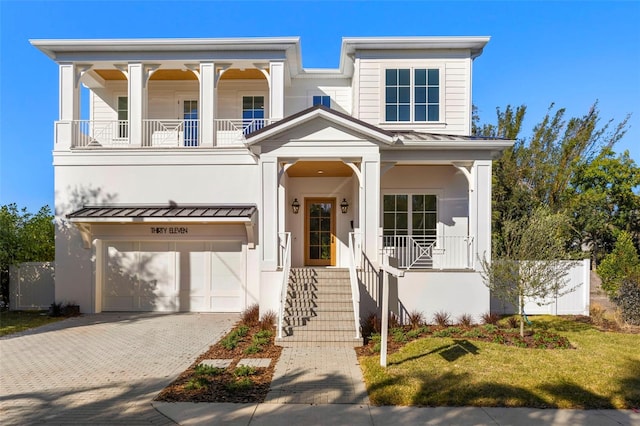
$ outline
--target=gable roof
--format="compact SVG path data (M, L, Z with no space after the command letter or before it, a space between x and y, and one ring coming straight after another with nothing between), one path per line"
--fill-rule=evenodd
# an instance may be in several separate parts
M380 128L343 113L334 110L321 105L316 105L289 116L283 119L247 135L246 140L246 144L250 146L265 140L307 122L318 118L322 118L360 133L368 136L376 140L390 145L395 142L396 138L394 133Z

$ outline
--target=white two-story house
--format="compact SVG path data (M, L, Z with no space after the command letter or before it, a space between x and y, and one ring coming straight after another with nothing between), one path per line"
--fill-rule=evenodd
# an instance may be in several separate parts
M303 69L299 38L55 40L30 41L59 65L59 120L54 123L55 212L57 221L55 301L74 301L86 313L106 311L167 311L238 312L257 302L262 310L281 311L290 268L316 267L350 269L351 291L343 297L354 304L355 321L380 307L378 270L384 255L394 257L406 272L392 292L391 309L399 315L416 310L428 316L437 311L477 316L489 310L490 293L481 280L479 258L491 254L491 191L492 159L513 142L471 136L473 63L490 39L486 37L343 38L339 69ZM81 111L88 111L88 119L81 119Z

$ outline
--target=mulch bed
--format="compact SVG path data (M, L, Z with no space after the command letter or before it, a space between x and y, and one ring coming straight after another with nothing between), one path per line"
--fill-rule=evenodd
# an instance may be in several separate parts
M263 344L261 352L250 354L244 354L245 349L251 345L253 335L262 329L257 325L250 328L247 334L234 349L230 350L223 347L220 342L210 347L208 351L199 356L197 360L173 382L159 393L155 400L167 402L220 402L243 403L255 403L264 401L269 390L276 364L280 356L282 348L275 345L275 330L272 330L273 335L267 344ZM239 361L246 358L271 358L270 366L266 368L255 368L255 374L237 377L233 374ZM213 375L197 375L195 369L204 359L233 359L232 363L221 374ZM204 385L199 389L188 389L187 385L191 379L196 380L200 377L205 380Z
M431 337L444 337L456 339L463 345L467 341L482 341L524 348L547 349L573 349L567 338L552 332L544 330L525 330L524 337L520 336L519 329L505 328L494 325L446 326L439 326L433 325L414 328L408 326L396 327L389 331L387 343L388 354L396 352L409 342L420 338ZM367 356L379 353L380 349L380 338L373 335L364 346L356 348L357 356Z

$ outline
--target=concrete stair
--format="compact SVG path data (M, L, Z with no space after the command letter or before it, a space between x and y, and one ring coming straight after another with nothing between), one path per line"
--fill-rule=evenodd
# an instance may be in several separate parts
M292 268L290 273L283 322L283 339L277 339L277 344L284 346L357 346L362 345L362 339L355 339L354 318L349 270L340 268Z

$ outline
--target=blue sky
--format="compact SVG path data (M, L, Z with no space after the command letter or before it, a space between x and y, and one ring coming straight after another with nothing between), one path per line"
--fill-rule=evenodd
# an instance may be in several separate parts
M584 115L597 99L602 119L619 121L631 112L630 130L615 149L620 152L627 149L637 164L640 160L640 1L493 2L489 1L462 2L344 1L249 2L245 1L70 1L0 1L0 204L16 203L34 212L46 204L53 206L53 172L51 152L53 144L53 123L58 117L58 70L56 64L28 43L29 39L286 36L301 36L303 67L337 68L342 36L387 36L487 35L493 37L474 65L473 98L483 121L494 121L496 107L525 104L528 108L526 129L539 122L551 103L566 108L568 117Z

